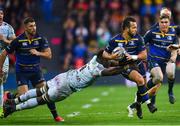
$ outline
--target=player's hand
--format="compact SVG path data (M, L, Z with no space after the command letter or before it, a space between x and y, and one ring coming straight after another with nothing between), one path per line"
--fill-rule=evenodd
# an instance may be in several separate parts
M30 49L30 53L33 55L40 56L40 52L35 49Z
M120 55L119 56L119 52L115 52L117 53L112 53L111 57L113 58L111 59L119 59Z
M180 47L178 44L172 44L168 46L167 49L169 51L171 51L179 49Z
M128 61L132 60L132 56L130 54L126 53L125 55L127 60Z

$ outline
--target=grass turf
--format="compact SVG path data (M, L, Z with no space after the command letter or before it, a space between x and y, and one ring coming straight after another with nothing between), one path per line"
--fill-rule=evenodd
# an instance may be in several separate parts
M156 99L157 103L156 105L158 109L157 113L152 114L149 112L147 107L144 103L143 108L143 119L141 120L136 117L136 115L132 118L127 117L127 112L126 108L129 103L133 102L135 93L137 88L128 88L124 86L94 86L87 88L80 92L75 93L65 100L60 102L56 102L57 109L60 114L65 120L65 122L58 123L53 120L49 111L46 105L37 107L37 108L21 111L14 113L5 119L0 119L0 125L60 125L118 125L176 125L180 124L180 94L179 89L180 91L180 85L176 84L174 90L174 92L176 97L176 101L174 105L170 104L168 100L167 89L167 85L162 86L158 94ZM84 105L87 108L83 108ZM94 102L91 100L94 99Z

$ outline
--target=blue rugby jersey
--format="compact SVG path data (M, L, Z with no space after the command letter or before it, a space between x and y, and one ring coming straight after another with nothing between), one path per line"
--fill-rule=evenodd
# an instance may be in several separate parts
M171 44L175 44L179 41L177 41L176 31L173 27L169 27L169 29L168 33L165 34L161 32L158 26L156 27L155 27L148 31L146 33L144 36L144 40L147 45L148 43L148 60L154 60L160 63L161 62L168 61L170 57L171 53L165 49Z
M43 38L45 37L39 36L37 33L35 36L32 40L30 40L26 37L25 33L23 33L14 40L13 40L9 46L7 46L6 50L8 53L12 53L15 52L16 60L16 72L29 72L27 71L35 72L40 70L40 65L39 67L40 60L40 56L36 56L31 54L30 51L30 49L36 49L38 51L42 51L44 49L48 48L49 46L47 39Z
M117 35L110 40L108 45L107 45L105 50L109 53L113 53L112 52L115 48L119 46L119 47L123 47L126 51L128 54L133 55L138 55L140 52L145 50L146 49L145 46L143 38L139 35L137 34L133 36L130 40L126 40L121 36L123 35L119 34Z
M5 22L3 22L1 26L0 24L0 34L1 34L7 39L8 39L15 35L14 30L12 27L12 26ZM7 45L7 44L1 40L0 41L0 53Z

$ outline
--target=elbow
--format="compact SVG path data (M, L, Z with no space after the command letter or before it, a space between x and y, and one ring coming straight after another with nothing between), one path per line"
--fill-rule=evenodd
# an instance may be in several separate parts
M50 59L52 59L52 54L49 54L47 58Z

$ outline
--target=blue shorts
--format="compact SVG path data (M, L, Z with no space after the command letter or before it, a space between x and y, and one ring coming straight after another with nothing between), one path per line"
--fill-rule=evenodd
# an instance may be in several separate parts
M125 70L121 73L125 78L129 79L129 77L128 77L131 72L131 71L135 70L139 72L145 79L146 75L146 70L144 65L143 62L140 62L134 65L135 66L131 66L126 70Z
M30 86L29 84L31 81L32 86L35 87L37 87L35 86L44 81L45 81L44 77L41 71L37 72L26 72L28 73L20 72L16 72L16 76L17 86L27 85Z
M148 60L148 64L149 72L152 68L159 67L160 67L163 74L165 73L166 69L167 62L159 62L152 60Z

